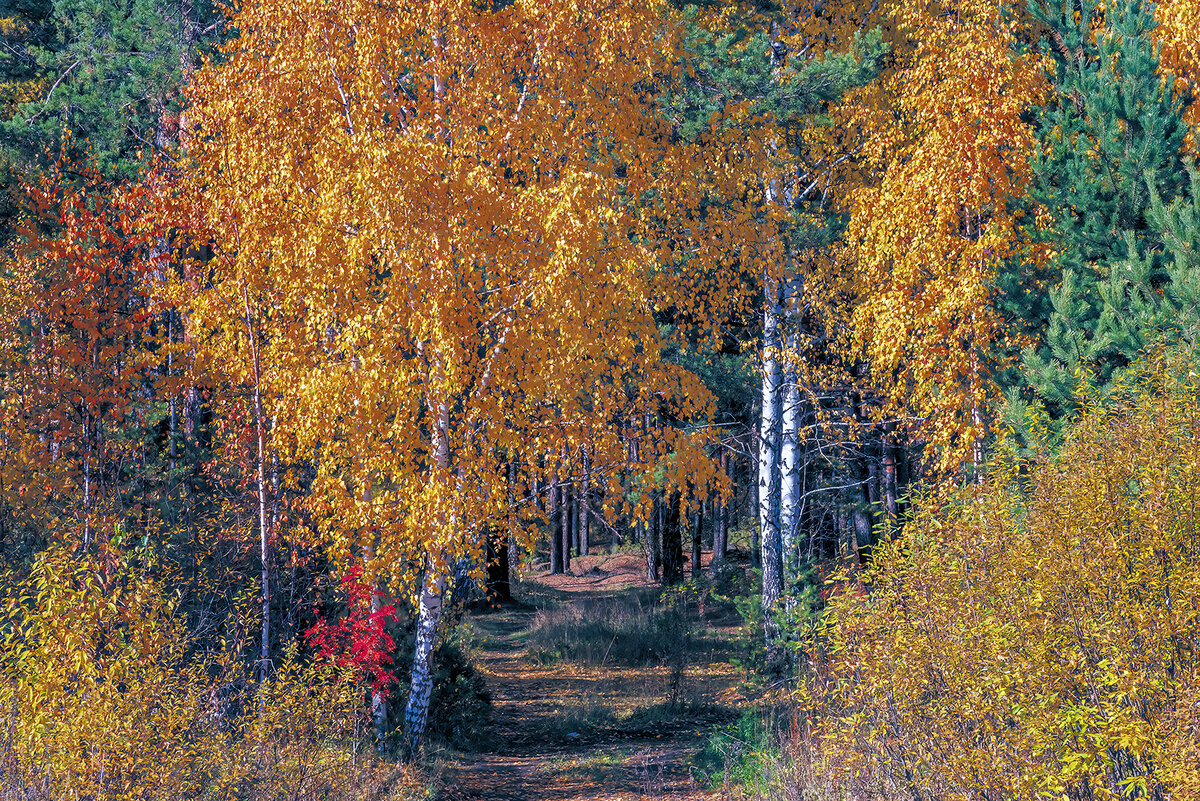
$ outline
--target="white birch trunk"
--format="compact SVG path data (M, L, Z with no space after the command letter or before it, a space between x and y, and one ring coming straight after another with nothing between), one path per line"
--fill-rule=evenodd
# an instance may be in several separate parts
M444 570L432 564L424 580L419 604L414 656L411 680L404 720L404 751L407 758L417 754L424 739L433 684L432 660L437 628L442 615L447 579Z
M791 601L791 589L795 581L798 568L798 548L802 507L801 444L801 431L803 399L800 386L799 355L799 323L797 305L799 301L795 278L790 278L784 296L786 336L780 338L787 342L783 361L782 414L780 449L780 501L781 583L790 609Z
M801 454L800 431L802 399L795 370L790 369L785 372L783 392L780 461L780 530L782 571L781 582L785 590L790 588L796 577L799 534L802 504L802 488L800 464Z
M260 356L256 333L252 321L247 289L243 285L244 320L250 347L253 378L253 398L256 432L256 472L260 536L262 633L259 666L259 682L266 682L270 661L270 615L269 532L267 505L267 491L265 471L265 429L261 388L261 369Z
M439 566L437 559L431 558L423 583L419 604L411 680L404 719L404 756L410 759L417 754L424 739L433 684L432 671L432 660L437 628L442 616L448 577L448 567ZM444 477L449 468L449 404L444 399L435 406L438 410L438 423L433 436L438 473ZM438 522L443 526L452 526L457 523L452 519L443 519Z
M782 416L782 367L780 359L780 337L779 326L782 312L779 283L766 274L764 280L764 321L762 351L762 404L758 459L759 522L762 557L762 608L768 613L774 608L782 593L782 547L780 527L780 478L779 463Z

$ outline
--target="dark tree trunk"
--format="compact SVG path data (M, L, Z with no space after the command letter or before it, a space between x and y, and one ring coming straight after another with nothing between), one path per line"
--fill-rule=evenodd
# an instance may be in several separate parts
M665 586L683 581L683 543L682 528L683 523L679 511L679 492L674 492L669 497L669 501L665 505L665 518L662 530L662 582Z
M572 488L572 518L571 522L572 528L572 538L574 545L574 554L578 556L585 556L585 549L582 537L582 524L583 517L582 504L579 491L579 486L577 485Z
M853 461L854 479L857 485L851 492L851 505L848 536L851 541L851 549L856 560L862 562L865 550L873 544L872 507L872 490L874 483L873 461L869 441L864 441L861 447L861 455ZM860 397L855 393L851 399L853 415L861 430L868 431L867 424Z
M894 445L897 468L897 479L898 495L902 496L906 495L907 488L911 486L913 479L913 464L908 450L898 439ZM902 520L907 512L907 502L898 497L898 515Z
M691 556L691 576L696 579L700 574L702 567L701 539L703 526L703 522L704 504L702 502L694 514L694 521L692 529Z
M509 587L511 599L511 583L514 577L519 580L520 551L515 538L511 532L512 528L510 523L506 544ZM510 458L508 465L509 504L510 514L516 509L515 496L517 473L517 462ZM534 489L536 498L536 483Z
M569 482L564 482L561 487L561 494L559 500L562 565L563 572L570 572L570 567L572 536L572 520L573 516L570 499Z
M578 523L580 550L580 556L587 556L589 552L590 519L589 510L589 505L591 501L591 486L590 461L587 448L581 450L581 457L583 472L583 477L579 489L579 519Z
M640 524L644 535L647 558L647 580L652 581L658 581L660 574L661 560L662 526L663 518L661 501L656 497L654 498L649 524Z
M747 499L745 503L749 503L749 484L754 482L747 480L740 480L739 475L738 461L734 458L729 458L727 453L725 457L726 461L726 473L732 482L732 490L726 505L726 522L727 526L726 533L728 532L728 527L736 527L741 521L742 492L746 493ZM726 548L728 548L728 540L726 536Z
M873 523L877 522L881 514L880 487L881 482L880 477L881 473L880 466L880 449L877 437L873 437L864 444L867 466L867 498Z
M489 602L496 604L512 600L509 573L510 567L508 542L501 542L492 532L488 532L486 536L487 548L486 589Z
M710 562L710 571L715 573L720 567L726 556L729 523L728 514L728 505L719 497L714 500L713 527L713 537L712 556Z
M884 427L881 444L882 452L882 476L883 510L889 533L895 528L898 519L897 508L897 474L896 449L892 432L893 426L889 424Z
M547 516L550 524L551 564L551 574L560 574L564 572L564 563L562 547L563 542L562 529L562 517L559 513L559 493L557 470L549 488L547 506Z
M579 510L578 528L579 536L580 556L589 556L590 517L588 513L589 494L586 478L581 490L580 497L578 504Z

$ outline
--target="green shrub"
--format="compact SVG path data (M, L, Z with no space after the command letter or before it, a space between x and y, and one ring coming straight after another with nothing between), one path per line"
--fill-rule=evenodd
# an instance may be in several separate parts
M703 747L692 760L692 766L712 789L735 787L762 793L770 781L774 766L780 759L780 732L773 715L757 709L746 711L735 721L714 730Z
M486 744L488 725L492 710L492 698L484 678L471 662L468 650L456 635L438 644L433 653L433 686L427 723L427 738L462 751L475 750ZM393 667L397 680L392 689L384 736L390 738L401 730L413 656L413 636L402 633L396 638L398 645Z
M428 723L429 735L461 750L474 750L485 743L488 723L492 710L492 698L485 681L457 643L449 641L436 650L434 658L434 682Z

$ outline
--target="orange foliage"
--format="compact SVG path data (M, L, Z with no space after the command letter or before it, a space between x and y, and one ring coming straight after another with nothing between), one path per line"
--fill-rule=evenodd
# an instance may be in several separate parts
M195 77L192 118L198 127L188 165L203 229L216 247L194 287L185 288L196 331L213 331L202 358L248 384L252 345L280 449L317 464L312 506L320 533L343 564L369 553L400 587L427 563L444 570L464 557L483 565L483 531L528 530L509 500L585 444L596 472L624 461L630 425L647 411L686 421L708 413L711 395L692 374L663 362L655 308L697 306L723 289L704 276L713 248L686 259L671 250L703 237L697 232L661 230L661 220L683 219L697 192L695 152L671 145L669 131L646 98L658 79L670 73L671 32L665 7L652 3L416 3L399 8L352 0L246 4L231 20L239 39ZM649 483L662 476L700 489L719 478L703 452L707 436L668 428L643 466ZM727 234L746 219L711 227Z
M151 401L141 390L143 376L157 365L152 327L159 310L147 291L163 268L159 258L162 231L151 219L159 200L159 188L149 183L112 188L92 164L68 165L61 161L25 189L30 208L21 231L23 240L17 255L3 264L3 287L0 291L0 421L0 495L31 530L75 530L79 536L113 517L121 503L112 472L129 445L116 435L119 428L143 422Z

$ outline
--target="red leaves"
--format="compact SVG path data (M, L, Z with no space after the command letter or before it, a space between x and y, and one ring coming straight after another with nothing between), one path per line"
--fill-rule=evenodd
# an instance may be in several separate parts
M397 618L395 607L390 604L379 605L378 611L371 611L373 591L362 577L361 567L356 564L340 582L348 597L349 616L331 624L325 620L321 620L305 632L305 638L322 659L328 659L340 667L351 669L361 679L370 683L372 692L383 693L397 680L390 669L393 663L394 640L386 631L386 625Z

